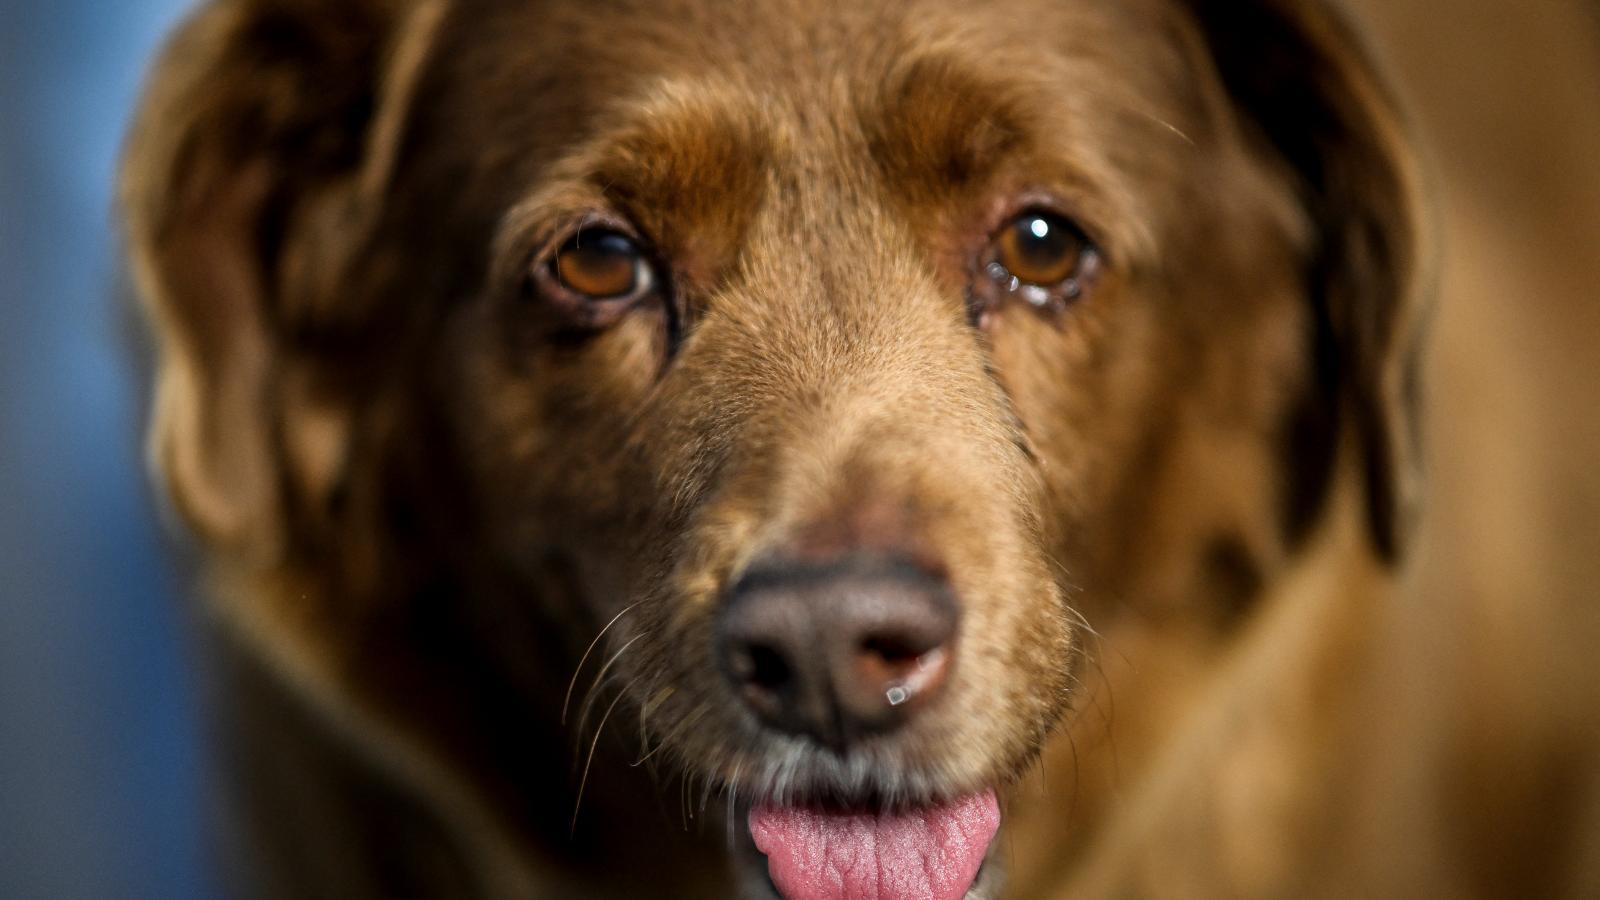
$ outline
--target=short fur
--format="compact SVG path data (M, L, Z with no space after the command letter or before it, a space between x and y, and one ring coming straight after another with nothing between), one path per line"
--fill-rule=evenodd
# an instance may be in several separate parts
M1323 723L1356 714L1330 686L1367 647L1356 624L1388 595L1417 501L1414 377L1421 315L1415 164L1392 101L1347 27L1314 0L1014 0L956 3L483 0L212 0L183 27L158 64L124 162L123 200L132 266L161 346L152 454L177 506L208 551L253 887L276 896L689 897L764 890L735 820L757 798L914 802L1000 784L1007 792L1006 856L979 883L984 896L1299 896L1320 878L1298 853ZM800 546L874 550L876 540L935 559L963 601L962 655L942 701L903 733L843 759L761 730L716 676L709 621L725 590L754 560ZM669 294L598 329L577 329L524 291L528 265L575 221L600 213L632 222L672 281ZM972 318L973 259L1006 216L1043 197L1069 210L1105 257L1083 298L1057 311L1012 305Z

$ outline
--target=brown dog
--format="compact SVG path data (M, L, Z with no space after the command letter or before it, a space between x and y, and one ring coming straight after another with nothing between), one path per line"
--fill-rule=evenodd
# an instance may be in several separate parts
M1376 602L1404 548L1414 484L1409 413L1418 316L1413 165L1387 95L1342 24L1312 0L563 3L537 0L215 0L195 16L165 53L128 151L123 192L134 268L162 343L154 458L214 564L229 726L257 891L278 896L707 897L851 898L1065 896L1054 892L1277 894L1316 879L1277 847L1304 795L1278 762L1315 758L1317 727L1300 727L1360 646L1348 624ZM1123 876L1151 832L1166 868ZM1096 635L1108 635L1126 666L1099 658ZM1141 802L1114 803L1113 779Z

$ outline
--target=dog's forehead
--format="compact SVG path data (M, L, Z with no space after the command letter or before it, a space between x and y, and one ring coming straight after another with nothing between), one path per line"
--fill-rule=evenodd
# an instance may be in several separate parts
M978 4L948 0L756 0L736 3L678 0L655 4L563 0L560 4L516 2L502 15L512 20L494 28L512 53L560 54L572 78L600 79L620 90L659 78L696 79L787 101L772 111L801 117L817 109L838 110L849 100L869 96L917 58L929 57L1003 81L1089 88L1109 74L1124 82L1143 78L1154 61L1148 58L1173 28L1171 0L995 0Z
M626 0L480 0L459 5L439 62L469 101L489 108L489 116L456 115L456 122L491 121L555 144L634 122L658 121L664 144L675 138L668 112L684 98L719 107L724 119L759 123L791 142L817 146L868 143L883 125L915 124L921 136L952 137L979 131L985 122L1027 130L1043 109L1088 120L1096 103L1168 119L1182 110L1159 109L1161 98L1188 79L1173 46L1172 0L1001 0L980 4L950 0L752 0L736 3L683 0L643 3Z

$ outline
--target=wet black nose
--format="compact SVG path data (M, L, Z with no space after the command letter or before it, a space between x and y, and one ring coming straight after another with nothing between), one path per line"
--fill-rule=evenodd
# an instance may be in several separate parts
M864 735L887 731L903 723L937 693L949 669L960 612L947 583L915 565L892 562L851 561L829 564L769 563L753 568L733 586L720 613L717 638L724 673L747 706L769 727L807 736L838 750Z

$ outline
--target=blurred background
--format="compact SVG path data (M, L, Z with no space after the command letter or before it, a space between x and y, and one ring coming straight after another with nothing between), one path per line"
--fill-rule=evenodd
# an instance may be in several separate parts
M144 474L139 432L138 339L122 295L110 201L112 174L124 127L148 59L187 4L182 0L0 0L0 896L9 900L72 898L198 898L215 896L203 833L203 769L196 689L183 636L182 582L175 575Z
M119 273L110 196L115 157L144 66L185 0L0 0L0 898L197 898L217 895L206 828L205 760L194 652L185 639L186 584L144 477L140 445L141 345ZM1464 631L1524 627L1522 646L1557 659L1570 652L1575 683L1546 687L1530 701L1578 707L1591 701L1587 637L1600 638L1594 593L1600 581L1600 367L1594 364L1600 317L1600 6L1586 0L1349 0L1411 107L1433 171L1440 224L1440 301L1430 367L1431 529L1423 560L1430 582L1452 596L1478 595L1479 619ZM1527 605L1543 604L1549 615L1526 616Z

